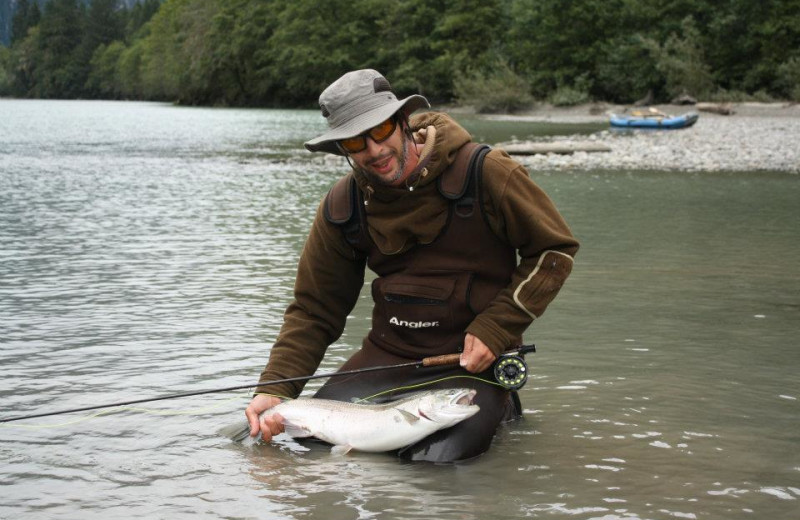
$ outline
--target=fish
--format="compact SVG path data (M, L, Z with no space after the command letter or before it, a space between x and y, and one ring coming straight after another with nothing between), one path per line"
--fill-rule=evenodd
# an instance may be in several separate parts
M314 398L300 398L283 402L265 412L266 415L278 414L282 417L285 433L294 438L314 437L333 445L331 452L337 455L344 455L352 450L366 452L383 452L396 450L411 445L439 430L451 427L476 414L480 408L474 402L476 390L458 388L421 392L403 399L382 404L361 404Z

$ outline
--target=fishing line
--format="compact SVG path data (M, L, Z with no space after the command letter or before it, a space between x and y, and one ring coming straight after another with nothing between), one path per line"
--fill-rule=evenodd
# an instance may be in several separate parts
M231 401L250 397L249 393L228 398L209 406L192 408L187 410L163 410L131 406L120 406L98 411L98 412L72 420L60 423L40 425L16 423L12 424L8 423L0 423L0 428L12 428L16 427L35 430L59 428L85 422L96 418L121 412L134 412L160 416L200 415L221 407Z
M251 393L247 392L221 401L213 405L193 408L186 410L164 410L123 405L99 411L95 413L72 420L60 423L40 425L15 423L17 424L0 423L0 428L11 428L16 427L33 430L44 430L64 427L82 423L96 418L121 412L133 412L161 416L199 415L219 408L233 400L244 399L249 399L254 395L264 395L278 398L284 401L295 399L280 395L262 392ZM394 387L369 396L354 399L353 403L363 403L384 395L400 391L413 390L449 380L462 378L476 380L491 385L503 387L500 383L474 376L466 375L454 375L416 384Z
M252 393L248 392L228 398L209 406L192 408L187 410L166 410L138 407L130 405L119 406L103 410L65 422L41 425L16 423L17 424L0 423L1 428L11 428L16 427L33 430L43 430L64 427L82 423L100 417L122 412L133 412L159 416L178 416L199 415L219 408L234 400L243 399L249 399L254 395L264 395L278 398L284 401L295 399L285 396L262 392ZM503 387L499 383L474 376L464 375L455 375L412 385L400 386L388 389L369 396L354 399L353 402L358 403L366 402L386 394L390 394L398 391L413 390L449 380L461 378L475 380L496 386Z
M504 386L496 382L475 376L465 375L455 375L411 385L397 387L379 392L372 395L352 401L356 403L367 401L383 395L393 393L397 391L407 390L411 390L449 380L462 378L476 380L485 383L505 388Z
M307 376L302 376L221 388L167 395L157 397L137 399L128 401L90 406L7 418L0 418L0 424L35 418L96 410L106 408L115 408L148 402L197 396L202 395L270 386L278 384L341 376L367 372L417 366L426 366L426 363L434 363L439 362L441 357L434 357L402 364L383 366L367 367L355 370L318 374Z

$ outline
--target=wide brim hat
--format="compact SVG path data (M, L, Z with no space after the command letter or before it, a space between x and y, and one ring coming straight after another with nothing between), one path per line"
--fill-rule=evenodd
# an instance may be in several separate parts
M345 155L336 145L336 141L357 136L386 120L403 108L408 115L419 109L431 107L426 98L420 95L415 95L399 100L392 91L389 83L383 75L371 69L348 72L324 90L320 96L319 101L323 116L327 119L329 130L324 134L305 143L306 149L313 152L319 151L339 155Z

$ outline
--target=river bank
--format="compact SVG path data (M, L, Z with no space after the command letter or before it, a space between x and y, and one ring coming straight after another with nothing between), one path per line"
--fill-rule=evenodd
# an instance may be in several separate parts
M531 170L568 169L590 170L605 169L712 171L782 171L800 174L800 104L737 103L732 105L734 113L728 116L701 111L699 121L691 128L667 131L606 129L588 136L559 136L539 138L532 142L572 145L588 142L610 148L609 152L590 153L521 155L515 156ZM563 108L542 106L523 114L488 116L493 119L539 122L566 123L606 122L611 113L623 114L626 107L602 104ZM659 105L658 110L675 115L696 110L693 106ZM500 147L509 143L496 143Z

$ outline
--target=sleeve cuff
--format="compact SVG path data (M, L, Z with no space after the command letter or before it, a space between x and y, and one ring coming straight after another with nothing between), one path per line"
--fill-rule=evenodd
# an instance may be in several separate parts
M511 347L511 342L506 333L499 327L487 320L482 320L479 315L467 328L466 332L472 334L478 338L498 357Z

